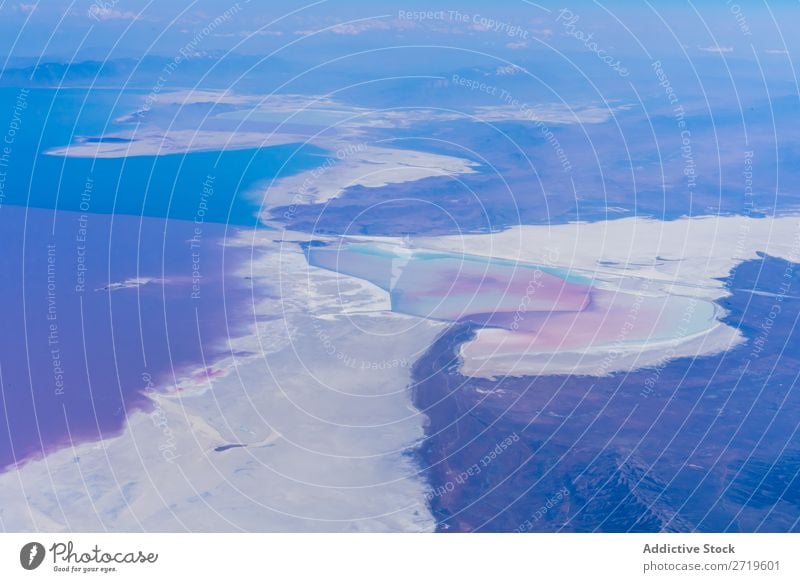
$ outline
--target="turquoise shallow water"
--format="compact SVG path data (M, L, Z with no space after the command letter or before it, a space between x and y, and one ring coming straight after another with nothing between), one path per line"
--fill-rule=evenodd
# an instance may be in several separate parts
M72 143L78 136L98 136L104 133L133 127L125 124L117 124L112 120L135 109L142 97L138 92L67 90L34 89L28 92L15 88L2 88L0 92L0 132L12 131L2 184L2 204L107 214L113 213L193 220L201 210L205 221L238 225L256 225L261 202L246 193L265 181L310 169L320 164L322 150L309 146L288 145L240 150L106 159L70 158L43 154L48 149ZM91 182L90 201L86 196L86 182ZM210 176L213 185L211 196L207 187Z

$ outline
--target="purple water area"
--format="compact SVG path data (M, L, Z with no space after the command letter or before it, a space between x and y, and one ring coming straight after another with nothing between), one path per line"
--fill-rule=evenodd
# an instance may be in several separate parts
M225 248L218 243L225 237L225 226L120 215L99 215L5 206L0 209L0 228L5 246L0 258L5 281L0 287L2 322L0 353L2 404L0 419L0 468L5 469L72 443L95 440L120 432L130 411L149 406L144 391L171 385L176 376L210 364L225 351L227 333L242 331L251 294L243 278L223 280L224 270L245 261L249 251Z
M657 367L605 377L545 376L490 380L466 378L458 373L458 347L474 335L476 324L457 324L439 338L413 368L415 405L430 418L419 456L432 488L428 499L441 531L704 531L709 532L800 531L800 391L797 386L800 363L799 300L800 273L795 265L767 256L741 264L726 283L732 295L718 302L728 313L725 322L742 330L749 342L717 356L677 359Z

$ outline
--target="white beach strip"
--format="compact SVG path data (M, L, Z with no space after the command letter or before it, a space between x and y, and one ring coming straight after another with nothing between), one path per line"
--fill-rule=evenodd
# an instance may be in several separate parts
M153 393L154 412L133 414L121 436L54 452L44 461L31 461L19 470L0 474L0 499L3 527L10 531L184 531L430 531L435 524L425 502L426 485L408 451L423 437L424 417L412 408L409 390L411 364L443 328L442 324L386 313L384 317L356 314L328 317L338 307L337 292L365 307L376 300L375 294L349 278L309 266L297 245L270 241L274 233L244 234L238 244L255 246L253 263L242 266L239 275L251 278L259 296L252 312L257 321L249 334L231 341L231 356L222 362L208 362L210 376L194 372L179 380L177 389L163 386Z

